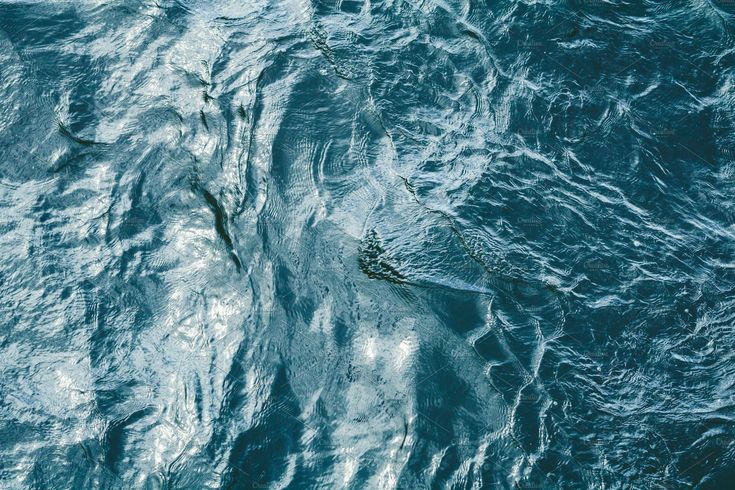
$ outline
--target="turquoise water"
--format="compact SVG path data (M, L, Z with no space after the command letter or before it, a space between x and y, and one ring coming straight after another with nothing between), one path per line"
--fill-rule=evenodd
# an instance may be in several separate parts
M367 0L22 2L3 0L0 11L0 487L12 489L140 488L735 489L735 200L735 3L731 1L376 1Z

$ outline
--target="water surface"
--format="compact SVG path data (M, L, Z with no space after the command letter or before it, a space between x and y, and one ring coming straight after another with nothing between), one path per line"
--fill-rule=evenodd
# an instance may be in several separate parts
M372 488L725 489L735 483L735 260L735 95L735 4L730 0L654 1L298 0L2 1L0 12L0 487L13 489L86 488Z

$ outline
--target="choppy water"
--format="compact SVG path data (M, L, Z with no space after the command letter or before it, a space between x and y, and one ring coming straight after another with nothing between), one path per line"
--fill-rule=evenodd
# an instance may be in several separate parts
M730 0L653 1L247 0L21 2L2 0L0 15L0 488L136 488L577 488L612 489L735 488L735 226L735 3Z

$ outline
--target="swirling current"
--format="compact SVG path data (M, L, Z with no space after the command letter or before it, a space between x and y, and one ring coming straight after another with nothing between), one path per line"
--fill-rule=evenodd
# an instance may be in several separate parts
M731 0L196 0L0 1L0 487L11 489L195 489L275 488L424 489L735 489L735 2Z

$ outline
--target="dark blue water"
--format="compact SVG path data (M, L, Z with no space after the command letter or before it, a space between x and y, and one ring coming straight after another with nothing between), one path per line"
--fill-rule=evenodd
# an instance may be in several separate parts
M652 1L298 0L0 1L0 489L248 488L457 489L735 489L735 3L731 0Z

